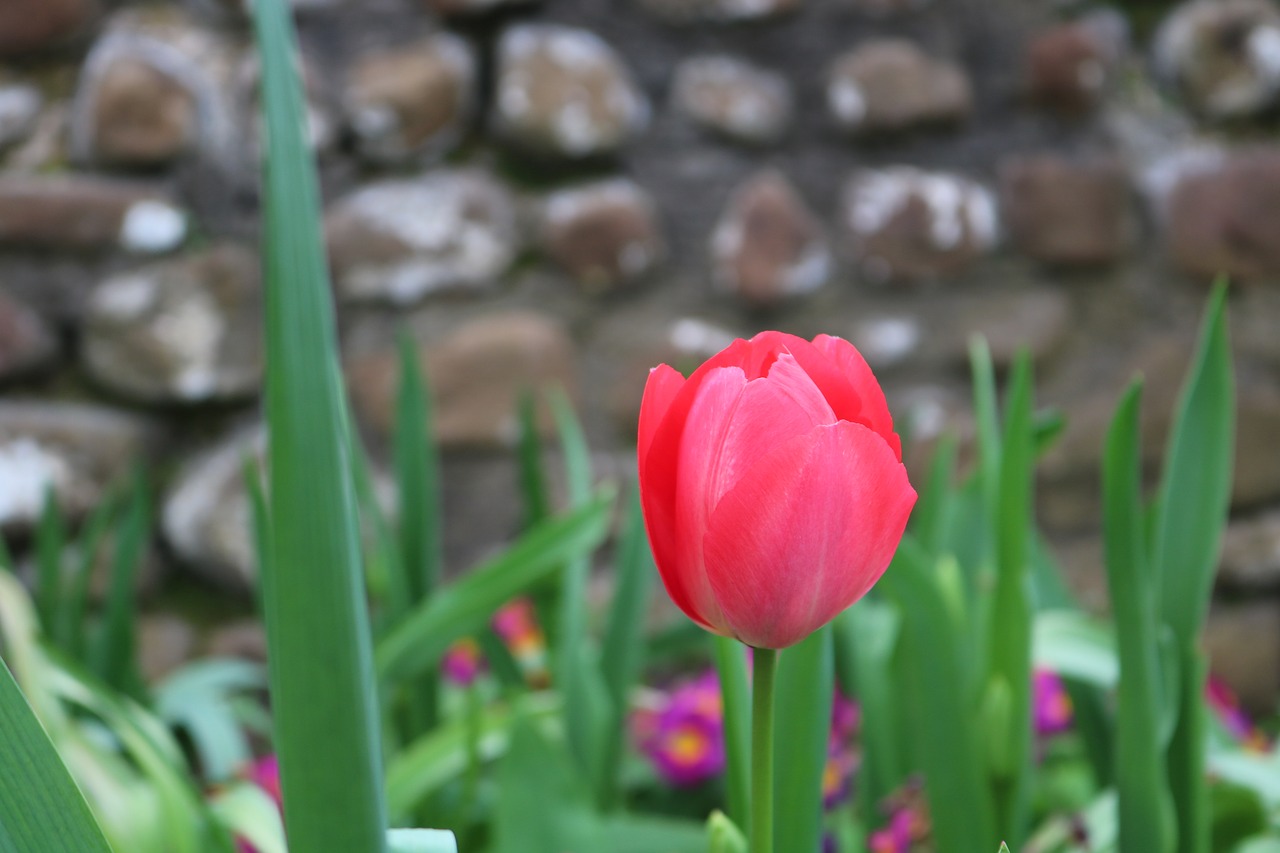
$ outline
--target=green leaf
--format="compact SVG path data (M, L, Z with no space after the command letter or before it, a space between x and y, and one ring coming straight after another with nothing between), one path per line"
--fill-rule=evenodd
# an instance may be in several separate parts
M1109 690L1115 687L1119 676L1119 664L1114 633L1109 626L1099 623L1080 611L1070 610L1045 610L1036 615L1033 631L1033 660L1036 667L1050 669L1064 677Z
M67 538L65 522L62 517L53 488L49 485L45 490L43 506L36 532L36 554L37 574L35 594L37 612L44 632L51 636L55 634L62 587L63 557Z
M255 784L241 783L219 791L210 798L212 811L222 824L232 830L236 836L248 841L258 853L288 853L285 840L284 829L278 807L265 790Z
M457 841L452 832L443 830L421 829L393 829L388 831L387 839L388 853L458 853Z
M135 658L136 578L143 560L150 527L150 504L147 483L142 469L135 470L132 490L126 505L124 517L115 532L115 548L103 621L95 644L94 671L107 685L134 696L140 696L144 689Z
M108 495L94 510L85 524L78 541L78 563L61 605L59 624L55 642L74 658L88 664L86 629L94 566L102 543L117 509L117 502L114 495Z
M643 664L645 617L651 598L651 590L656 571L647 538L638 491L633 489L615 559L615 586L601 653L600 666L612 713L605 746L606 754L602 777L605 794L603 804L608 808L616 804L620 786L620 770L627 737L627 724L631 690L640 677Z
M243 660L209 658L188 664L172 674L153 690L155 712L172 727L185 731L189 737L204 778L215 783L227 782L253 755L237 701L267 688L266 672L260 665Z
M110 853L111 849L91 813L82 795L18 687L4 662L0 660L0 743L5 745L0 751L0 851L75 851L79 853Z
M992 847L998 842L990 792L972 706L972 689L964 679L963 649L968 634L957 621L927 554L910 536L906 536L879 586L898 603L903 619L903 655L900 667L911 688L912 704L906 707L925 780L926 790L938 853L967 853Z
M498 779L500 793L494 809L492 853L561 853L610 849L600 843L598 826L582 777L573 771L571 758L559 744L552 743L526 721L517 719L512 731L510 747L499 768Z
M748 853L748 841L742 832L727 815L717 810L713 811L707 823L707 847L708 853Z
M927 479L910 519L911 532L930 553L939 553L945 541L953 510L954 490L952 483L956 459L957 442L953 436L946 434L940 438L935 447Z
M1172 849L1168 793L1164 778L1164 757L1156 722L1161 710L1154 589L1146 555L1141 497L1141 461L1139 438L1140 382L1128 389L1108 431L1103 469L1104 533L1109 590L1115 613L1120 670L1118 682L1115 773L1119 799L1120 849L1147 850L1158 853Z
M533 527L550 514L547 479L542 460L541 443L537 422L536 400L531 392L525 392L520 399L518 409L520 427L517 451L520 484L525 506L525 527Z
M435 665L452 642L480 630L499 607L518 594L555 575L568 560L590 552L602 542L607 532L613 494L605 491L581 509L542 522L523 536L506 551L438 592L390 630L378 645L376 656L380 677L384 683L395 683Z
M834 660L832 628L827 625L799 643L781 652L775 697L775 799L774 834L776 850L820 850L822 839L822 778L828 755L828 743L834 687Z
M305 141L304 115L292 25L283 0L256 0L253 13L261 58L266 140L264 176L267 370L267 410L269 431L271 544L265 602L271 669L271 694L290 847L298 851L341 850L345 853L371 853L385 849L385 812L382 800L381 745L355 499L345 429L346 410L338 366L334 312L320 224L319 200L313 156Z
M748 831L750 816L749 805L751 730L752 707L744 648L738 641L720 636L712 636L712 647L722 698L725 756L724 782L729 815Z
M556 685L564 697L566 734L570 751L601 805L610 800L610 782L604 778L607 745L614 712L601 673L591 655L586 623L588 613L587 588L591 566L589 551L569 559L563 576L557 621L558 627L554 660ZM592 474L589 449L579 421L567 396L559 389L551 389L548 397L559 435L564 459L569 508L579 509L591 501Z
M973 402L974 414L977 425L978 457L978 476L985 504L992 516L996 513L999 494L1001 450L1000 432L996 396L995 373L988 344L984 338L974 337L969 342L969 353L974 397Z

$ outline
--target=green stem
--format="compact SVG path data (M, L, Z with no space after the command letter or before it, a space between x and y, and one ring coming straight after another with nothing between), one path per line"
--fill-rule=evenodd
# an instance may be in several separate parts
M751 818L750 827L750 853L773 853L774 738L773 724L774 710L774 688L778 651L758 648L753 650L752 772Z

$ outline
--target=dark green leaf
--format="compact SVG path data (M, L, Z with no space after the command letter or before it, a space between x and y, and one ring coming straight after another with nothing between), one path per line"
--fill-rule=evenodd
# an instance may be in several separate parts
M729 816L745 829L749 830L749 801L751 717L751 700L744 647L738 641L715 635L712 639L714 659L721 691L724 722L725 754L725 786Z
M150 503L146 479L141 469L135 471L133 485L122 520L116 529L110 579L102 625L94 649L94 671L107 685L136 696L141 695L143 688L135 657L136 648L135 623L136 578L144 556L150 528Z
M775 796L774 837L775 850L820 850L822 840L823 772L828 758L828 743L834 687L834 661L832 628L826 625L799 643L780 652L775 699Z

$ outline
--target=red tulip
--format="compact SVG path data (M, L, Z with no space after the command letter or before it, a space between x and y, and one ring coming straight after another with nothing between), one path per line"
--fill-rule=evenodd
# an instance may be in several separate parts
M761 648L783 648L802 640L864 595L888 567L916 498L901 460L901 447L881 388L857 349L842 339L821 335L812 342L780 332L764 332L747 341L737 340L685 378L665 364L650 371L639 418L638 453L640 487L646 525L659 571L671 598L690 618L709 631Z

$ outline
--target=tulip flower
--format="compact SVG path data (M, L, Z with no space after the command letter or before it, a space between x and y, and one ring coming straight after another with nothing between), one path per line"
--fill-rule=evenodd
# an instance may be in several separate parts
M753 648L751 811L751 853L772 852L773 700L777 651L800 642L866 594L890 564L916 498L901 460L901 447L881 388L861 354L845 340L823 335L811 341L778 332L764 332L748 340L736 340L685 378L667 364L650 372L641 405L637 443L641 503L655 561L671 599L693 622L718 635L735 638Z
M665 364L650 372L640 411L638 441L639 478L646 525L657 565L671 599L700 627L758 648L780 649L801 641L864 595L885 571L901 538L916 496L901 460L901 447L881 388L860 353L844 339L821 335L812 342L780 332L764 332L749 340L737 340L685 378Z

